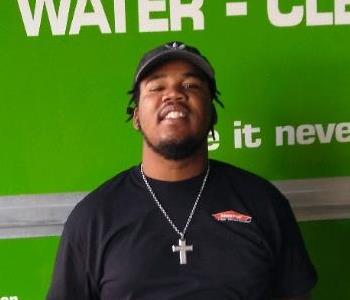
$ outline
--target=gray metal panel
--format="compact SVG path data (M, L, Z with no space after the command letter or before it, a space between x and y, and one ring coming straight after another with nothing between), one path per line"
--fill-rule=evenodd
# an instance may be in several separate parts
M296 216L299 221L334 219L345 219L350 218L350 177L336 177L332 178L325 178L301 180L292 180L273 182L289 200Z
M49 194L27 195L5 196L0 197L0 238L36 237L41 236L60 235L67 217L77 202L81 200L87 193L83 192L69 193ZM289 200L296 216L299 221L311 220L340 219L350 218L350 177L337 177L335 178L328 178L299 180L277 181L273 183L286 195Z
M0 197L0 238L34 237L41 236L60 235L64 224L69 214L74 207L87 193L61 193L59 194L49 194L27 195L4 196Z

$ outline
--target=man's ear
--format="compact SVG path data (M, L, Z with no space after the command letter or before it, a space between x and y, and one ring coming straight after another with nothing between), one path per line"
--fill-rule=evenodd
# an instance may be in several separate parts
M134 109L133 114L133 125L136 130L140 130L140 125L138 113L138 108L137 105Z

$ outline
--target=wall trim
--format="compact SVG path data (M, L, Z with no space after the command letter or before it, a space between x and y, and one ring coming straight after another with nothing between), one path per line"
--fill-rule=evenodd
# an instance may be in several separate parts
M86 192L74 192L72 193L43 194L0 196L0 239L27 237L54 236L60 235L67 217L76 204L88 193ZM350 218L350 177L336 177L332 178L327 178L295 180L275 181L273 182L290 201L291 205L296 216L299 221L342 219Z
M300 180L295 180L277 181L273 182L289 200L298 221L320 220L339 219L346 219L350 218L350 177L334 177L332 178L304 179Z

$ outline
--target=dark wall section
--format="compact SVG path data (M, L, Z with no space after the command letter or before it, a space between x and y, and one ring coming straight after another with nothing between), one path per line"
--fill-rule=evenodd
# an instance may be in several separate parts
M312 259L317 269L319 276L319 282L313 294L313 300L346 300L350 299L350 220L333 220L331 221L312 221L300 223L306 244Z

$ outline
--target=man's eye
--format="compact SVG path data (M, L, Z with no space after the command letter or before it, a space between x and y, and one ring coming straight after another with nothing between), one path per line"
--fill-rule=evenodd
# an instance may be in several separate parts
M163 90L164 89L163 86L152 86L154 87L150 87L149 91L152 92L158 92Z
M199 85L195 83L183 83L183 88L188 89L198 89L199 87Z

